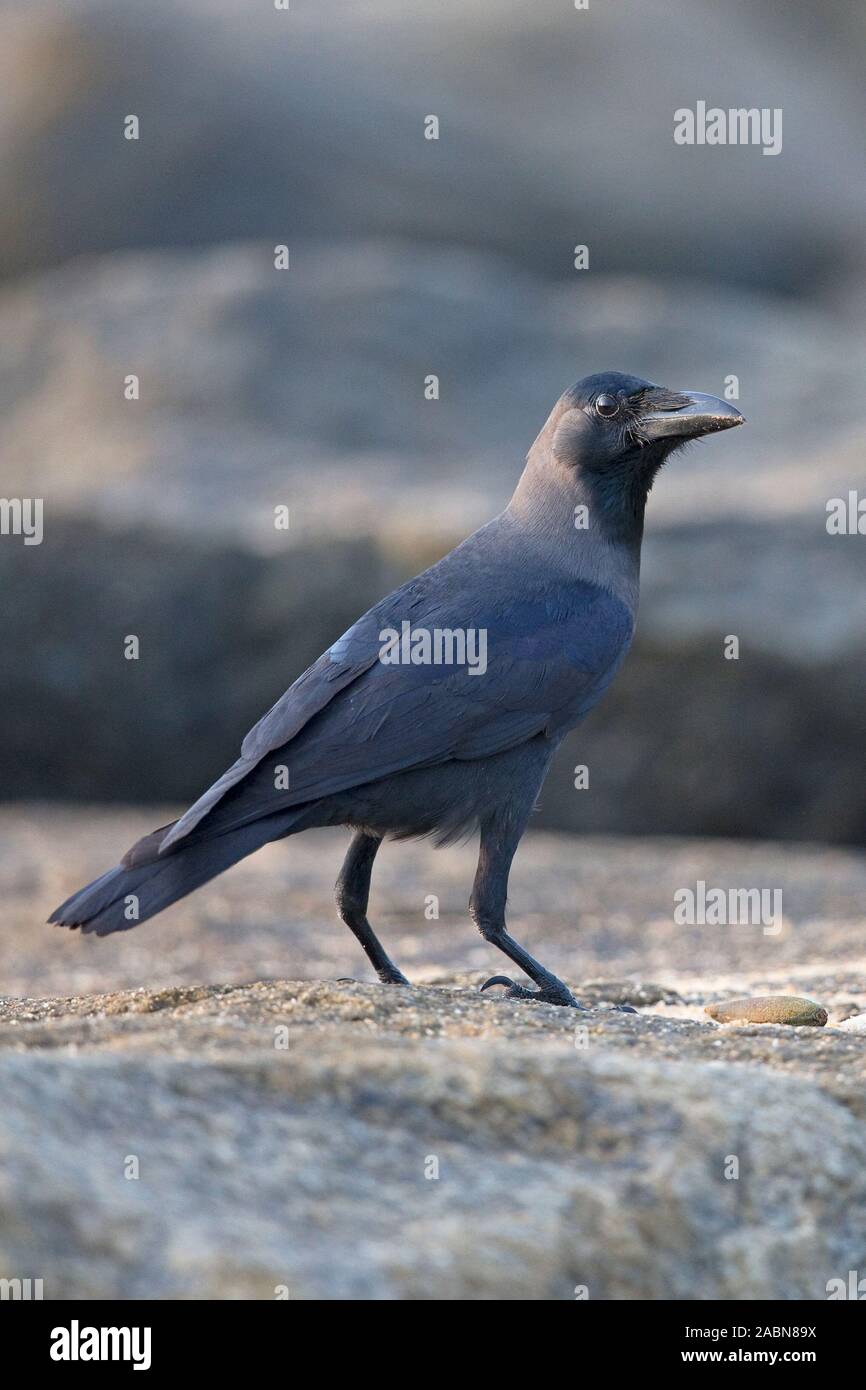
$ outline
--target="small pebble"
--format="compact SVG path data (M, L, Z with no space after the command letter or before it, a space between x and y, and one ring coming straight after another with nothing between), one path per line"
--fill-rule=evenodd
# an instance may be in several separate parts
M825 1026L828 1017L826 1009L812 1000L798 996L775 995L741 998L705 1005L705 1013L717 1022L775 1023L796 1026Z
M866 1014L860 1014L851 1016L835 1025L838 1028L856 1033L866 1034Z

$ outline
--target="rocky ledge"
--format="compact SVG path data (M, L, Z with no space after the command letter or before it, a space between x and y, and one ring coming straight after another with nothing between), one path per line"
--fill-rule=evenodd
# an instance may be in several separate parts
M471 845L437 852L425 844L385 847L374 885L373 917L390 949L418 985L404 990L337 978L370 975L350 935L335 919L330 890L343 838L328 831L264 851L150 924L100 943L42 925L49 908L160 817L128 811L85 813L35 807L0 812L0 989L0 1278L42 1279L45 1298L542 1299L826 1299L828 1282L866 1269L866 1038L855 1023L866 1011L862 908L866 871L863 855L811 847L527 836L513 873L512 927L590 1006L584 1013L478 993L478 983L503 965L473 929L464 908L474 860ZM673 895L694 882L778 887L785 911L771 927L678 925ZM705 1006L753 996L806 996L829 1015L825 1027L712 1021ZM434 893L440 918L424 916Z
M359 983L273 982L133 991L60 1000L7 1001L0 1011L0 1153L0 1265L9 1277L43 1278L46 1297L293 1298L320 1299L825 1298L827 1281L866 1266L866 1039L832 1027L724 1026L653 1011L677 1007L669 991L620 983L586 985L581 992L596 1004L587 1014L479 996L473 981L401 990ZM632 1000L638 1014L613 1012L610 1002Z

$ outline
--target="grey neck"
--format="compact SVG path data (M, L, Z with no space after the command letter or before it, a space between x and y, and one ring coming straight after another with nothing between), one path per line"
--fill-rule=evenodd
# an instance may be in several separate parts
M643 512L642 506L627 526L612 523L605 513L592 482L555 458L549 446L546 427L529 453L526 466L504 515L519 527L528 544L537 549L545 564L566 577L591 582L611 592L635 614L638 606Z

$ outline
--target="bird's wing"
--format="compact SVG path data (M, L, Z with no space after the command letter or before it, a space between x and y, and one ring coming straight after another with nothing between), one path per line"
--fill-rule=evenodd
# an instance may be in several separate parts
M381 628L378 611L389 601L385 600L361 618L305 671L295 681L244 737L239 758L174 824L159 846L161 854L189 834L225 795L254 769L266 754L286 744L300 732L310 720L377 661L382 643L372 641ZM405 606L408 611L415 606L408 597ZM389 598L395 599L405 591L400 590Z
M542 732L554 734L576 722L596 702L628 647L632 629L631 613L612 594L591 584L572 584L566 599L539 591L532 597L509 597L507 587L527 588L518 575L489 598L474 597L457 619L459 604L420 577L372 609L299 678L245 738L239 759L180 819L162 843L161 853L193 830L234 787L230 816L220 813L220 832L257 818L401 771L450 760L470 760L498 754ZM471 665L389 663L381 659L384 630L400 631L405 621L415 630L460 630L486 634L486 668L473 674ZM239 787L254 769L275 752L288 771L288 787L276 792L272 778Z

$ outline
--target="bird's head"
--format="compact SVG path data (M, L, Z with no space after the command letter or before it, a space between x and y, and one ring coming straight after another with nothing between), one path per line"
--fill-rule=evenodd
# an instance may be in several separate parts
M744 418L732 404L708 394L671 390L630 375L609 371L586 377L567 390L556 404L529 458L536 454L536 468L527 471L535 485L552 484L569 498L579 494L609 536L640 536L646 500L657 471L673 451L701 436L744 423Z

